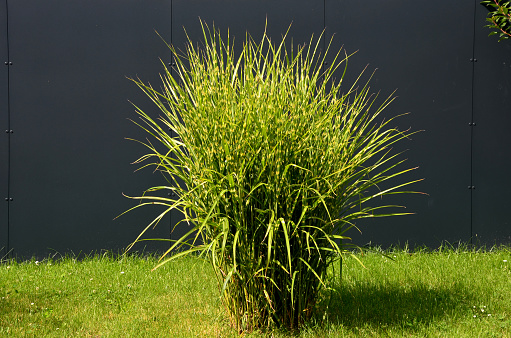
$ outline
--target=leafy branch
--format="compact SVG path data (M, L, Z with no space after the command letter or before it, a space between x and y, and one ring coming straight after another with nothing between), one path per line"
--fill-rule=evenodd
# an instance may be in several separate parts
M493 30L488 36L499 34L499 41L511 38L511 1L493 0L487 0L480 2L490 11L486 20L489 24L485 26Z

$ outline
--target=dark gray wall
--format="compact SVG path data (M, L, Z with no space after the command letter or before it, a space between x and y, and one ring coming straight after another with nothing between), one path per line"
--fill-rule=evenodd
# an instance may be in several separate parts
M65 1L5 0L0 8L0 56L14 64L0 68L0 130L14 130L0 138L0 191L2 198L13 198L0 206L0 246L19 255L44 255L50 252L88 252L101 249L118 250L128 245L160 209L140 209L116 220L112 219L135 203L120 194L140 195L145 188L162 183L162 178L148 170L132 173L137 167L129 164L145 152L142 146L123 139L127 137L142 139L146 136L126 118L137 118L128 99L154 114L159 114L126 76L135 77L157 84L162 62L171 62L169 52L154 31L158 31L165 40L181 48L185 43L184 25L193 41L201 38L199 17L234 36L240 44L247 32L259 39L268 19L268 32L276 41L292 25L290 34L295 44L308 42L312 33L317 36L325 29L324 43L334 36L333 50L343 46L348 53L359 51L349 60L348 83L368 64L368 74L378 68L371 85L384 98L397 89L398 98L387 110L388 116L411 112L397 122L400 127L423 131L397 149L406 150L407 166L419 166L408 178L425 178L413 188L429 195L400 196L388 201L407 205L407 211L417 213L411 216L360 223L363 234L352 233L355 242L386 245L407 242L437 246L443 241L468 241L473 237L484 244L509 243L511 233L506 214L509 158L508 107L510 102L511 42L488 38L484 20L487 10L475 1L458 0L448 1L370 0L362 2L326 0L308 1L159 0ZM173 213L148 236L169 238L170 229L181 217ZM171 237L176 238L187 229L178 228ZM163 249L169 246L150 244L149 249Z
M8 175L9 153L9 138L8 105L8 74L9 66L4 63L8 62L7 35L7 18L6 1L2 1L0 5L0 84L0 173L0 258L4 256L8 247L8 222L9 218L8 211L8 189L9 179Z
M475 188L472 192L472 233L476 241L484 243L502 242L511 243L511 223L507 212L511 201L509 193L511 189L511 180L508 176L511 168L511 133L509 128L511 123L511 41L495 43L496 38L490 39L486 36L487 30L476 29L475 40L475 56L478 60L474 64L474 100L473 121L477 124L473 129L473 149L472 156L473 184ZM477 17L480 22L487 12L483 7L477 6Z
M162 63L157 58L168 59L170 54L154 30L170 41L171 27L171 2L155 1L47 1L9 1L9 52L13 65L9 67L10 127L14 132L10 137L10 197L14 198L9 204L9 248L15 249L13 253L42 255L48 252L86 252L103 249L120 250L132 241L158 210L141 210L113 221L115 217L137 203L121 195L139 196L146 188L161 183L161 177L148 170L133 174L137 167L129 164L144 153L143 146L126 140L125 136L144 140L145 134L127 118L137 118L128 99L149 110L153 109L134 84L127 80L126 76L157 82ZM169 238L170 221L167 219L152 236Z
M327 1L327 20L326 25L328 32L336 35L336 40L343 44L348 53L358 51L349 64L351 79L367 65L369 73L378 68L371 84L375 91L381 90L381 96L386 97L396 89L397 98L387 109L389 116L410 113L396 122L402 129L423 130L412 138L412 142L405 142L397 147L400 151L409 149L403 156L410 167L419 167L416 171L410 174L409 178L424 178L424 181L412 186L417 191L425 192L429 195L397 196L386 200L408 207L403 211L417 213L410 216L359 222L363 234L353 233L353 238L360 242L386 245L406 242L437 246L443 241L468 241L471 236L470 226L471 192L467 188L471 181L471 120L472 70L474 18L474 2L464 0L452 1L380 1L375 0L361 2ZM483 18L477 22L477 29L487 34L483 27Z

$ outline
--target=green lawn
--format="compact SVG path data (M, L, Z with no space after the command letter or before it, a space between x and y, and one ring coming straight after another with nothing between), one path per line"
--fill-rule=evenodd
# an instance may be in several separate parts
M149 271L156 263L155 257L114 259L109 255L79 260L71 258L21 262L7 261L0 264L0 336L111 337L193 337L234 337L238 334L232 330L218 296L216 280L209 265L196 258L179 259L153 272ZM417 251L412 253L402 250L386 253L393 261L379 253L370 253L360 256L365 268L349 256L344 260L342 282L338 279L339 268L335 270L330 282L335 292L328 292L318 305L317 316L296 336L307 337L382 337L511 337L511 248L501 248L488 251L463 250ZM292 332L277 331L270 333L277 337L291 337ZM244 336L262 336L260 332Z

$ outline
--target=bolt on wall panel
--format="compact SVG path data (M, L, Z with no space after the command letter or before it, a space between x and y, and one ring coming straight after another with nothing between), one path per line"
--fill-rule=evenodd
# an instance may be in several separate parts
M17 255L45 255L51 252L87 253L103 250L122 251L161 210L157 207L138 209L114 220L116 216L139 203L122 196L141 196L146 188L166 183L160 174L150 167L134 173L141 166L130 164L148 151L143 146L126 138L144 140L148 135L128 119L139 120L129 100L155 117L160 114L139 89L125 77L138 78L157 85L162 62L169 59L169 51L155 31L165 39L171 39L170 1L125 0L101 1L78 1L56 0L47 1L21 0L9 2L10 15L9 28L11 47L11 120L14 131L11 143L11 188L13 200L11 204L11 246ZM170 221L167 217L147 236L151 238L169 238ZM147 243L147 249L167 249L169 244L159 245Z
M487 24L485 20L488 11L485 7L478 5L476 15L475 57L477 61L474 65L474 97L473 156L473 184L475 188L473 192L473 229L474 243L487 244L511 244L511 222L508 211L511 199L508 193L511 189L511 182L509 178L509 169L511 165L511 134L509 130L511 119L511 40L498 41L498 36L487 37L491 30L483 26Z
M0 259L4 256L8 250L8 206L9 202L5 200L8 196L8 162L9 156L8 141L10 133L8 133L9 126L8 125L8 66L4 62L8 62L7 29L7 14L5 0L0 3L0 92Z
M373 92L379 93L378 104L390 95L397 97L384 111L383 118L388 119L393 116L410 113L391 122L390 127L420 132L394 146L393 152L406 151L399 158L408 160L401 167L419 168L389 183L396 184L405 180L425 179L406 189L427 193L427 195L397 195L385 198L377 203L405 205L407 209L392 209L397 212L411 212L415 215L373 219L369 221L357 222L362 234L353 229L348 235L357 243L387 246L393 244L428 245L436 248L444 241L468 241L470 237L470 191L466 188L470 183L470 133L472 64L469 60L472 56L473 3L464 0L450 1L384 1L374 0L359 2L335 0L326 0L326 27L327 37L334 36L333 50L342 46L348 54L356 53L349 58L345 84L346 92L365 67L368 66L359 84L363 85L376 69L370 84ZM457 21L453 26L453 16Z
M289 30L286 40L289 45L292 41L295 48L310 42L312 35L318 39L324 28L324 10L323 1L287 0L271 1L267 0L263 1L243 1L173 0L173 45L183 51L188 41L186 35L187 34L193 42L199 44L203 42L203 35L200 20L206 23L211 30L213 26L220 31L222 38L226 40L228 31L231 41L234 37L235 49L235 56L239 55L247 33L258 43L261 39L266 25L267 33L274 43L280 43L284 34ZM178 239L190 229L183 223L175 229L172 235L172 239Z

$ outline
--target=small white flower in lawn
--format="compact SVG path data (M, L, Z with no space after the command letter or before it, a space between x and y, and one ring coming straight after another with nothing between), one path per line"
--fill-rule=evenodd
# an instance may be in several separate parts
M473 315L474 318L476 318L476 315Z
M35 263L37 265L39 265L39 261L36 260Z
M34 305L34 303L31 303L31 305Z
M481 309L481 312L484 312L484 309Z
M488 317L492 315L490 314L488 314Z
M486 308L486 306L483 306L483 308Z
M477 306L473 306L474 310L476 307Z
M124 271L119 272L122 274L124 274Z
M504 260L502 261L506 263L507 261L508 260Z
M94 280L92 279L94 278L90 278L90 281Z
M7 266L7 269L10 269L10 266Z

